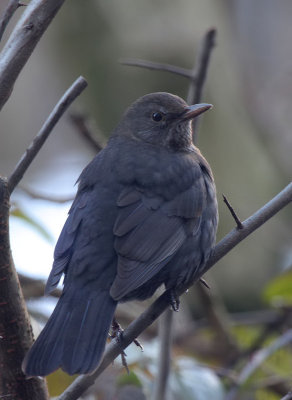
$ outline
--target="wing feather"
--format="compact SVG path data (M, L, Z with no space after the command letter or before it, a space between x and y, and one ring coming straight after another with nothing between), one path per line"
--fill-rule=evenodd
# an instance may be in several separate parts
M195 185L168 201L162 201L161 197L146 193L134 189L135 193L131 194L130 188L126 188L126 194L121 194L120 199L129 199L125 201L119 201L120 210L114 226L115 242L115 248L118 254L117 275L111 288L111 296L116 300L121 300L132 291L138 288L156 275L169 261L179 249L186 239L188 235L197 233L201 222L201 215L206 200L203 182L199 178Z

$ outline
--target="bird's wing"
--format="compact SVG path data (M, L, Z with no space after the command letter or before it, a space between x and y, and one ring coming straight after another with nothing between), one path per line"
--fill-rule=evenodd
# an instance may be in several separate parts
M68 217L65 223L58 240L55 248L54 255L54 261L51 272L48 279L45 289L45 293L46 295L53 291L59 282L61 277L63 273L66 273L66 270L71 258L73 248L76 237L81 224L84 213L80 212L86 205L87 199L86 192L82 191L77 193L76 197L70 209Z
M147 195L136 189L128 189L123 191L118 200L119 213L114 226L115 242L115 248L118 254L117 275L111 289L111 295L115 300L119 300L149 280L163 268L182 245L188 235L195 235L201 223L201 216L205 200L205 192L203 180L199 178L195 184L187 190L177 195L170 201L166 201L158 196Z

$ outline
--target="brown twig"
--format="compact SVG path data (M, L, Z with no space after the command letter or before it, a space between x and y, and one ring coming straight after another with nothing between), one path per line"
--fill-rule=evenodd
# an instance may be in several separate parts
M93 148L97 153L102 150L103 146L102 145L91 131L88 126L85 116L79 113L70 113L69 117L71 121L77 129L77 131L81 136L83 138L87 141L91 148Z
M83 77L79 77L64 94L55 107L29 147L24 154L16 166L8 181L8 186L11 194L15 188L22 178L27 169L30 165L38 153L40 149L48 137L54 127L64 113L70 105L80 94L87 86L87 82Z
M243 226L241 221L234 210L230 203L224 194L222 194L224 203L226 204L230 212L236 223L238 229L243 229Z
M123 58L118 61L123 65L139 67L148 69L161 71L173 73L190 79L192 78L192 72L191 70L176 66L168 64L163 63L159 63L146 60L136 59L127 58Z
M112 362L121 352L121 348L124 349L150 325L169 307L169 294L165 292L146 310L134 321L125 330L120 344L110 343L105 352L103 360L97 369L92 375L80 376L74 381L57 400L75 400L79 397L93 384L96 379ZM273 216L292 201L292 183L290 183L279 193L271 200L244 222L244 229L240 230L234 229L221 240L216 246L212 255L201 274L202 275L246 237L266 222ZM188 284L181 288L178 295L184 293L192 284Z
M10 0L6 8L0 21L0 42L2 39L2 37L9 22L12 17L17 9L22 6L26 6L26 4L21 3L17 0Z

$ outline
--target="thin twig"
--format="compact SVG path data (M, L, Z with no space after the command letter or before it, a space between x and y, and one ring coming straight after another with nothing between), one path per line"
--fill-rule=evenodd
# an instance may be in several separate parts
M66 0L45 0L35 0L29 2L3 49L0 55L0 111L8 99L12 91L15 82L19 74L29 58L41 37L64 2Z
M78 132L81 136L83 138L89 143L90 147L94 149L96 153L97 152L101 151L103 147L102 145L91 131L88 126L85 116L79 113L70 113L69 117L71 121L77 129Z
M196 104L201 102L203 88L206 78L210 60L211 53L215 45L215 40L217 32L215 28L210 28L206 33L201 41L195 65L192 74L191 82L189 88L187 99L188 104Z
M231 400L235 399L238 392L240 388L254 372L258 368L261 366L266 359L279 349L289 344L292 340L292 329L290 329L281 336L272 342L272 344L260 350L254 355L249 363L245 365L240 374L238 378L237 386L232 387L227 395L226 400Z
M158 359L158 369L157 380L156 378L153 400L164 400L168 398L167 393L167 388L168 378L170 370L171 364L171 352L172 336L173 320L174 314L171 309L167 309L159 318L159 329L160 349Z
M192 78L190 79L190 83L187 98L187 104L197 104L201 102L203 89L204 84L206 80L208 68L210 60L211 53L215 45L215 40L217 32L216 29L213 28L208 30L202 39L200 44L199 49L194 68L192 72ZM200 117L199 117L192 120L193 141L196 145L197 140L197 136L198 124Z
M65 93L57 104L40 130L16 166L8 181L8 186L11 194L15 188L22 178L27 169L30 165L38 153L40 149L56 124L67 109L70 105L80 94L87 86L87 82L83 77L79 77L71 86Z
M189 104L199 103L201 100L203 87L206 79L211 52L215 45L216 29L212 28L207 31L201 42L199 52L194 68L191 70L168 64L152 62L147 60L133 59L121 59L120 63L124 65L146 68L153 70L165 71L188 78L190 82L187 98L188 105ZM192 121L193 137L194 144L196 142L196 133L198 121L198 117Z
M244 351L236 361L240 361L244 358L249 358L254 353L261 348L267 339L277 331L281 330L283 326L285 326L291 317L292 313L292 309L288 308L287 309L283 308L281 313L279 313L275 319L265 324L265 328L263 330L250 346ZM228 368L232 367L229 364Z
M2 39L2 37L9 22L12 17L17 9L22 6L25 6L25 4L21 3L17 0L10 0L6 8L0 21L0 42Z
M238 229L243 229L243 226L241 221L237 215L235 211L228 200L224 194L222 194L224 203L226 204L230 212L236 223Z
M191 70L176 66L168 64L162 63L160 63L139 59L123 58L118 61L123 65L139 67L154 70L164 71L172 73L191 79L192 77L192 72Z
M109 344L105 352L104 357L100 365L92 375L79 376L66 390L57 400L76 400L94 383L96 379L113 361L120 353L122 348L123 350L163 313L169 306L169 294L165 292L155 301L135 320L124 331L122 341L118 344L113 342ZM218 261L237 245L240 242L263 224L292 201L292 183L290 183L279 193L271 200L249 218L243 222L244 229L240 230L234 229L221 240L216 246L212 255L198 279ZM192 284L184 285L179 291L178 295L184 293Z
M62 204L68 202L73 201L75 196L73 195L61 197L53 196L54 195L43 194L37 191L32 190L32 189L20 184L16 187L25 193L30 197L33 199L35 199L47 201L56 203L60 203Z
M292 400L292 391L288 391L290 392L286 394L281 400Z

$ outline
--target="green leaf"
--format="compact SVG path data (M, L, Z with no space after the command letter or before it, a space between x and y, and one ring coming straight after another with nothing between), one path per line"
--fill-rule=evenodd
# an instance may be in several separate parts
M292 305L292 271L290 271L276 278L269 282L263 292L263 300L274 305Z
M136 374L132 371L131 370L129 374L124 374L119 377L117 383L118 386L131 385L142 387L142 384L140 380Z

